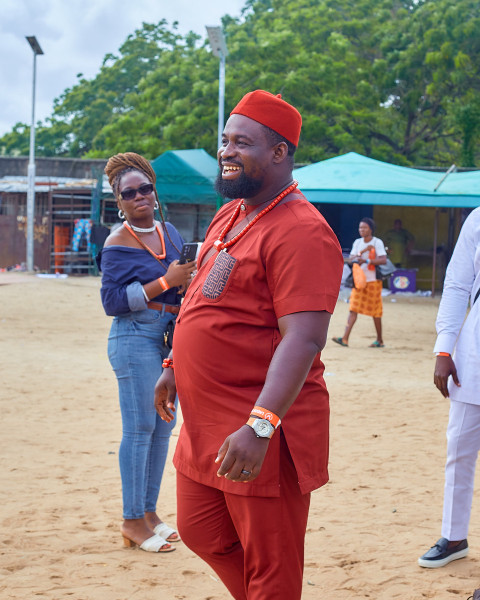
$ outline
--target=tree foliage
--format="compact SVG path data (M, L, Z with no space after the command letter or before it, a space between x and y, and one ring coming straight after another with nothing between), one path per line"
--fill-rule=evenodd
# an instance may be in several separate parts
M234 106L246 91L261 88L279 94L299 108L304 122L296 161L313 162L350 151L401 164L474 165L479 153L475 149L480 131L479 71L480 67L480 19L477 0L296 0L247 0L241 18L223 17L229 52L226 73L226 110ZM107 55L97 76L89 81L80 76L77 84L55 101L52 117L37 129L38 154L105 157L117 152L135 150L152 159L168 149L202 148L215 155L217 134L218 60L211 54L208 43L195 34L178 35L175 22L170 29L164 20L157 24L146 24L129 37L116 55ZM18 124L0 142L5 153L28 153L29 126Z

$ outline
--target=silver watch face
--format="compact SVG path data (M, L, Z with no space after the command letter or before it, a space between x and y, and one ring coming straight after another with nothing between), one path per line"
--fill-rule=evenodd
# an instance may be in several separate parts
M252 426L257 436L260 437L268 438L273 434L274 428L272 424L268 420L262 419L256 419Z

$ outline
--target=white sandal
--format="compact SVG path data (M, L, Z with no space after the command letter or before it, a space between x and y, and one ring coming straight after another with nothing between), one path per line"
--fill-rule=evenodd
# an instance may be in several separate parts
M155 552L162 553L171 552L177 549L157 533L149 538L144 541L139 547L141 549L148 552ZM137 546L137 543L127 537L123 536L124 544L127 547L133 547ZM163 547L167 545L167 549Z
M154 528L154 532L158 535L164 538L169 543L181 541L181 539L178 534L176 530L168 526L166 523L162 522ZM173 534L177 534L177 538L171 540L167 539Z

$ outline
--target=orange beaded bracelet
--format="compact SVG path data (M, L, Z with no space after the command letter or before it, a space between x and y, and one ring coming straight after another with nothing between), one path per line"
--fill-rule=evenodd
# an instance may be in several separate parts
M171 358L165 358L162 363L162 367L165 368L174 368L173 365L173 359Z

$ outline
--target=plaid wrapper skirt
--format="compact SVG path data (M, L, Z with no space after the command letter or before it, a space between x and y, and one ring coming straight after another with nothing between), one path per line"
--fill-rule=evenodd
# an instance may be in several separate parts
M362 291L352 287L352 292L350 298L350 311L372 317L382 317L383 311L382 299L381 295L383 284L381 280L376 280L368 283Z

